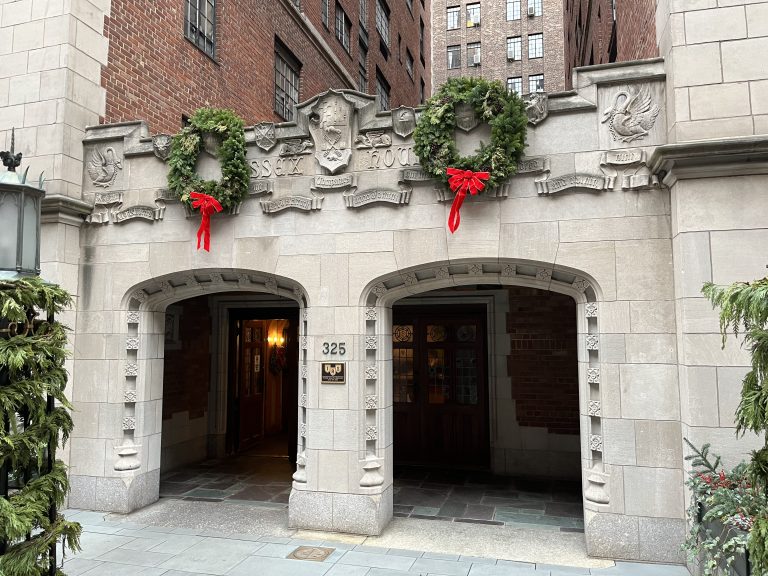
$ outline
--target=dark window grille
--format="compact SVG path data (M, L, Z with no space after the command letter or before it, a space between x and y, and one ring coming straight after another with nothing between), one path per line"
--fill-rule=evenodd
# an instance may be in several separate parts
M447 69L456 69L461 67L461 46L459 45L447 46Z
M521 0L507 0L506 6L507 10L507 20L516 20L520 19Z
M382 111L390 110L390 86L377 67L377 95L379 99L380 109Z
M507 91L510 93L514 92L518 94L518 95L522 94L522 77L512 77L507 79Z
M414 73L414 61L413 57L408 49L406 49L406 69L410 77L413 79Z
M384 44L388 47L390 46L389 27L389 23L390 11L384 0L377 0L376 11L376 27Z
M528 58L539 58L543 57L543 34L539 33L535 34L530 34L528 38Z
M294 106L299 102L299 88L301 64L290 52L287 48L280 43L276 41L275 48L275 87L274 110L279 116L288 121L293 120L294 114Z
M507 37L507 58L510 60L521 60L521 37Z
M329 18L330 0L321 0L321 11L322 23L328 30L329 26Z
M335 31L336 37L343 46L345 50L349 53L350 51L351 24L350 20L347 16L340 4L337 1L336 5L335 20Z
M533 75L529 76L529 93L533 93L539 91L544 91L544 77L542 73L537 75Z
M479 42L474 43L467 43L467 66L479 66L481 63L481 46Z
M211 57L215 57L215 0L186 0L185 23L185 37L195 44L198 48Z
M359 20L360 24L363 29L367 29L368 11L368 0L359 0Z

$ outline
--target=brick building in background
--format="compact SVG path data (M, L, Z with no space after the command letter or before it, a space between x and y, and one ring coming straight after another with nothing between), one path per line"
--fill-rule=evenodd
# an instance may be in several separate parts
M452 76L479 76L504 82L510 90L526 93L540 89L550 92L564 90L564 60L563 11L562 0L507 0L503 2L444 0L435 0L432 5L433 17L433 65L432 76L436 87Z
M213 0L160 0L149 6L129 0L114 0L103 31L108 40L107 64L102 70L102 85L106 91L105 122L120 122L142 118L148 120L151 132L177 132L184 117L203 105L233 108L250 124L263 120L292 120L292 105L327 89L355 89L379 95L384 108L418 104L431 88L429 66L429 5L420 0L274 0L232 0L224 3Z

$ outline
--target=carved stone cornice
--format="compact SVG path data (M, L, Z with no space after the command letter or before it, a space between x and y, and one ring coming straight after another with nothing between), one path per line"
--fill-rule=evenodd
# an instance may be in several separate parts
M768 174L768 136L749 136L742 137L670 144L657 147L653 153L648 163L651 170L666 186L673 186L677 180L682 179L755 174Z
M93 210L94 206L87 202L74 198L58 194L44 196L41 206L41 223L62 223L77 226L81 226L84 222L85 217L89 215Z

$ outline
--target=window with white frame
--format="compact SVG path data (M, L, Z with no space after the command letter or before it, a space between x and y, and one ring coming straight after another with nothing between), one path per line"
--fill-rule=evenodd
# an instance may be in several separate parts
M274 65L275 73L274 111L281 117L288 121L293 120L294 106L299 102L299 87L301 63L293 55L282 43L275 40L275 61Z
M534 7L534 16L541 16L543 13L543 0L528 0L528 7Z
M521 48L522 46L521 37L518 36L514 37L507 37L507 56L508 60L521 60Z
M452 7L447 7L447 30L459 29L460 13L460 6L456 6Z
M528 77L529 83L529 93L533 93L539 91L544 91L544 78L543 74L538 74L536 75L531 75Z
M376 27L384 44L389 48L389 24L390 12L388 7L384 0L377 0L376 9Z
M321 16L323 25L327 28L329 28L329 18L330 4L330 0L321 0Z
M382 111L390 110L390 86L377 67L377 95L379 99L380 109Z
M466 8L467 18L467 27L479 26L481 21L481 6L479 2L475 3L467 4Z
M461 45L453 45L447 47L447 69L454 69L461 67Z
M538 33L536 34L530 34L528 37L528 55L529 59L536 58L543 58L543 33Z
M481 63L481 46L480 42L476 42L472 43L467 43L467 66L479 66Z
M367 29L368 9L368 0L359 0L359 20L360 24L363 29Z
M185 36L201 50L211 57L215 57L215 0L186 0L185 25Z
M507 90L509 94L513 92L519 95L522 94L522 77L511 77L507 79Z
M351 22L341 6L338 2L336 2L335 11L335 32L336 38L340 41L344 48L349 54L350 50Z
M507 20L516 20L520 19L521 0L507 0L506 5L507 16Z

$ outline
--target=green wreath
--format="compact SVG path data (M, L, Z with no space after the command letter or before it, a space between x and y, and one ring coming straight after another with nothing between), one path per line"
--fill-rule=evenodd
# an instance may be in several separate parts
M169 161L168 184L170 189L177 194L182 202L191 206L190 192L196 191L209 195L217 199L224 209L233 208L243 200L249 192L250 172L246 157L246 146L243 120L232 111L227 109L201 108L194 113L186 127L172 139ZM204 133L211 133L222 139L217 155L220 162L222 177L220 181L202 180L195 171Z
M501 183L516 172L518 162L525 146L527 119L524 104L515 93L508 94L501 82L475 78L450 78L426 104L426 109L422 112L413 135L415 153L419 158L423 170L432 177L448 182L447 167L491 173L486 187L493 187ZM474 155L466 157L460 155L456 146L454 135L456 124L455 106L464 103L469 104L480 120L487 122L492 130L489 144L483 143Z

